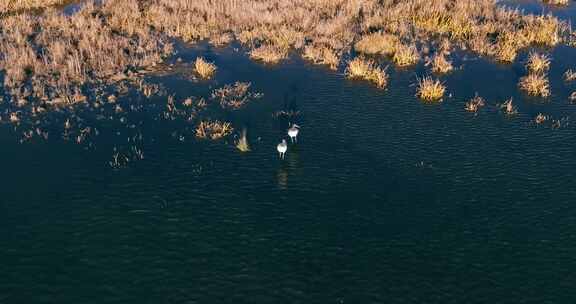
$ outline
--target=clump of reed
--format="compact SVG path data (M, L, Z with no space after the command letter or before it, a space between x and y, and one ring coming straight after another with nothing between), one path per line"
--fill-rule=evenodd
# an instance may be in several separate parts
M420 60L420 55L415 45L398 44L395 50L394 54L392 58L393 61L396 65L401 67L408 66L415 64Z
M550 60L549 56L535 52L531 52L529 55L526 65L527 70L531 73L545 73L549 68L550 64Z
M266 63L273 64L277 63L286 58L288 54L287 50L268 44L266 44L253 49L250 52L250 58Z
M440 101L443 96L444 96L446 89L445 85L441 81L437 79L433 79L432 77L429 76L418 79L417 88L417 96L422 100L427 102L431 102Z
M427 60L426 65L432 67L432 71L436 73L443 74L447 73L453 70L453 68L452 63L448 60L447 60L445 55L443 54L445 53L436 53L432 58Z
M195 61L195 70L202 78L207 79L211 78L215 73L217 68L215 64L207 61L202 57L197 57Z
M568 5L569 1L570 0L543 0L543 2L552 5L560 6L564 6Z
M514 115L518 113L516 108L513 104L513 98L510 98L504 102L501 106L501 107L507 115Z
M388 81L388 76L385 70L377 65L373 60L359 57L356 57L348 63L348 68L347 66L346 73L347 77L352 78L356 78L365 79L374 83L380 88L386 88Z
M311 61L316 64L328 65L331 69L336 70L340 62L340 58L336 52L330 48L326 46L319 46L312 44L304 47L303 57Z
M223 109L232 110L236 110L241 108L245 105L251 100L261 98L262 94L258 93L250 92L251 83L247 82L235 82L237 83L225 85L224 87L215 89L212 93L211 98L219 101L220 105Z
M569 101L573 103L576 102L576 90L574 93L573 91L569 97L568 96Z
M477 112L481 107L485 106L485 100L477 94L474 97L466 103L465 108L467 111L472 112Z
M227 136L233 132L233 128L229 122L222 122L218 120L211 121L212 120L201 121L197 127L195 133L196 138L204 139L217 140Z
M568 69L564 74L564 79L567 83L568 82L576 80L576 72L571 69Z
M550 96L550 91L549 82L546 76L543 74L530 73L529 75L520 78L519 84L519 88L526 92L530 95L535 96L547 97Z
M550 117L542 113L540 113L534 118L534 122L537 124L541 124L549 120L550 118Z

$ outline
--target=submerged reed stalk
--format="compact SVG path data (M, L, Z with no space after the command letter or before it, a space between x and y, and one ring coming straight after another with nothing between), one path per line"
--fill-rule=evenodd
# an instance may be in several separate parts
M195 61L195 69L196 71L202 78L207 79L211 78L214 74L217 68L215 64L208 62L202 57L198 57Z
M385 70L381 68L372 60L357 57L349 62L346 72L347 77L352 78L359 78L368 80L375 83L379 88L383 88L387 86L388 80L388 76Z
M547 78L544 74L536 74L532 73L527 76L521 78L519 84L519 88L524 91L530 95L535 96L547 97L550 96L550 91L549 82Z
M433 102L441 100L444 95L446 88L444 84L440 80L436 80L429 76L419 79L418 78L417 91L417 96L422 100L428 102Z

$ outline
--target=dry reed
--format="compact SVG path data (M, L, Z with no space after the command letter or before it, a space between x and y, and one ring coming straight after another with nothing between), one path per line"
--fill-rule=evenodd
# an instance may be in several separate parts
M531 52L529 55L528 60L526 64L526 67L529 72L536 73L542 73L546 72L549 68L550 64L550 59L547 55L538 53L536 52Z
M444 95L446 89L444 84L440 80L436 80L429 76L418 80L417 89L417 96L424 101L429 102L439 101Z
M346 75L350 78L359 78L368 80L376 84L380 88L385 88L388 82L388 76L385 70L380 67L372 60L357 57L350 61L346 70Z
M197 126L195 134L197 138L204 139L216 140L220 139L229 135L233 132L233 128L229 122L222 122L218 120L213 121L201 121L199 125Z
M550 96L550 91L549 82L546 76L542 74L536 74L532 73L527 76L521 78L519 84L520 89L521 89L530 95L546 97Z
M195 61L195 69L196 71L202 78L207 79L212 78L217 68L215 64L208 62L202 57L198 57Z

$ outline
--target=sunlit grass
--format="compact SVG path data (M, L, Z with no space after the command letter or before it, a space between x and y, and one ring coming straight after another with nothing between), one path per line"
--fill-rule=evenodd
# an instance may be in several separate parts
M433 102L441 100L445 93L446 89L445 85L441 81L437 79L433 79L432 77L428 76L418 80L417 89L417 96L422 100L428 102Z
M530 95L537 96L546 97L550 96L550 91L549 82L547 78L544 74L538 74L532 73L527 76L521 78L519 84L519 88L524 91Z
M388 82L388 76L385 70L378 66L373 60L357 57L349 62L346 72L347 77L352 78L359 78L368 80L374 83L379 87L382 88L386 87Z
M202 57L198 57L195 61L195 69L198 74L203 78L208 79L212 77L215 73L217 68L215 64L208 62Z

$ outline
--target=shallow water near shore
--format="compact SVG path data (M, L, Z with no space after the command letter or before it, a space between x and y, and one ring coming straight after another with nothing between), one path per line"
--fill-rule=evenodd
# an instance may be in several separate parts
M208 96L212 89L235 81L248 81L264 96L238 111L222 114L238 130L246 126L252 151L243 154L234 147L232 138L218 142L196 141L187 127L159 122L153 109L131 118L137 128L101 133L95 146L77 145L58 138L19 144L20 135L8 124L0 124L0 274L0 303L573 303L576 299L572 277L576 267L576 190L574 186L576 106L567 101L576 84L562 81L562 72L576 66L576 49L561 46L553 50L550 74L552 97L545 99L528 97L517 90L518 78L524 75L525 52L513 65L503 65L465 53L453 54L456 71L443 78L451 95L439 104L424 104L415 97L415 79L426 72L422 65L398 71L390 65L390 84L384 91L366 82L346 80L342 73L309 64L295 56L274 67L253 62L236 45L219 49L203 44L194 47L178 44L178 53L169 63L190 63L200 54L219 66L214 81L191 81L180 73L148 77L150 82L161 84L179 100L192 96ZM145 158L117 170L109 165L113 150L134 133L144 135L138 146ZM274 147L284 136L290 121L303 126L297 144L290 144L285 161L280 161ZM476 92L487 100L487 105L474 115L465 111L463 106ZM519 113L510 117L503 114L498 105L512 96ZM562 122L558 129L550 121L538 126L532 121L539 112ZM272 115L279 110L298 110L300 115L290 120ZM135 102L129 94L122 102Z

